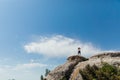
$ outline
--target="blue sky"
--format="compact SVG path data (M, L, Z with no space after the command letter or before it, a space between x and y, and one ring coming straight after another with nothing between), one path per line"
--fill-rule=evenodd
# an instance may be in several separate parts
M67 56L72 55L74 54L77 46L83 47L83 55L87 56L87 57L101 51L119 51L120 49L120 42L119 44L120 38L120 1L118 0L90 0L92 1L86 0L33 0L0 0L0 67L1 73L0 79L3 80L7 80L13 78L17 80L39 80L39 76L43 73L45 68L49 68L51 69L65 61ZM27 66L32 66L28 70ZM58 53L55 52L58 51Z

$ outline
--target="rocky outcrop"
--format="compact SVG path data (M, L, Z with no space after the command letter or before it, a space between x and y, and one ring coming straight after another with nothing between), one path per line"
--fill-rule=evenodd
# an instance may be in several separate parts
M80 62L88 60L88 59L79 55L73 55L75 56L71 56L66 59L70 62L72 61L76 61Z
M49 73L47 77L45 78L48 80L59 80L65 77L68 79L66 80L83 80L81 74L78 72L82 69L86 67L85 66L89 64L91 66L95 64L97 66L101 67L101 64L104 62L108 63L112 65L114 65L118 67L120 67L120 52L105 52L107 53L103 53L96 55L93 56L88 59L85 58L81 56L77 55L68 57L67 60L68 61L64 64L59 66Z
M80 69L86 68L84 67L89 64L91 66L95 65L94 64L99 67L101 67L102 63L105 63L103 62L108 63L110 63L108 64L114 65L118 67L120 67L120 52L113 52L109 53L103 53L90 57L89 60L88 60L84 62L80 62L76 65L72 74L71 75L69 80L83 80L80 74L79 73Z
M71 73L72 73L74 68L79 62L83 62L83 61L87 60L87 59L81 56L77 55L73 56L68 57L67 62L64 64L59 66L49 73L47 77L45 78L48 80L59 80L64 78L65 76L67 79L68 80L70 77Z

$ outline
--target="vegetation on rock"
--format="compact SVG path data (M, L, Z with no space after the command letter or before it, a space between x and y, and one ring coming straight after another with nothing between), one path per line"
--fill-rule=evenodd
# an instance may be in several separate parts
M118 68L114 66L107 63L103 63L101 68L100 68L95 65L92 66L88 65L82 70L80 70L80 74L82 75L83 79L84 80L120 80L120 68Z
M45 71L45 77L51 72L49 71L51 70L47 69ZM45 80L45 79L42 74L40 77L40 80Z

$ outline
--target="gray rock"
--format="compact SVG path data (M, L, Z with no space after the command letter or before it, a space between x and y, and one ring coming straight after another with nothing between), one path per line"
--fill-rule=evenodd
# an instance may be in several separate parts
M77 62L81 62L86 60L87 59L83 57L78 55L74 55L76 56L72 56L68 57L67 62L64 64L59 66L49 73L47 77L45 78L48 80L59 80L65 77L68 79L66 80L68 80L70 76L73 71L74 67L79 63Z
M79 70L85 68L85 66L89 64L91 66L95 65L94 64L99 67L101 67L103 62L113 65L118 66L116 67L120 67L120 54L118 51L117 53L113 52L111 53L104 53L90 57L88 61L83 62L79 62L75 67L73 73L71 75L69 80L83 80L81 74L80 76Z
M103 62L110 63L108 64L114 65L118 67L120 67L120 52L105 52L107 53L102 53L98 55L95 55L91 57L88 59L85 58L81 56L77 55L68 57L67 60L68 61L64 64L57 67L52 71L50 72L46 78L46 80L59 80L65 77L68 79L66 80L83 80L81 74L79 72L80 70L85 68L85 66L89 64L91 66L95 65L94 64L99 67L101 67Z

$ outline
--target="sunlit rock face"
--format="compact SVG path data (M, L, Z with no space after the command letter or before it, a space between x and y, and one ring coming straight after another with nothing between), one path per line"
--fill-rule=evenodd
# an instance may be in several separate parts
M50 72L46 78L48 80L59 80L65 77L68 79L69 79L71 74L73 71L75 66L80 62L87 60L87 59L83 57L78 55L76 55L68 57L66 62L65 63L65 64L59 66L54 69L54 70Z
M108 63L115 66L120 67L120 52L105 52L107 53L103 53L96 55L95 55L89 58L89 60L83 62L79 62L75 67L71 75L69 80L83 80L79 72L81 68L82 69L86 67L85 66L89 64L91 66L95 65L94 64L99 67L101 67L102 63Z
M64 78L65 76L67 79L68 80L83 80L81 74L78 72L82 69L86 67L85 66L89 64L91 66L95 64L96 66L101 67L101 64L104 62L108 63L112 65L114 65L118 67L120 67L120 52L106 52L104 53L103 53L96 55L93 56L88 59L86 59L86 58L79 55L76 55L68 57L66 62L64 64L57 67L52 71L50 72L46 78L46 80L59 80Z

